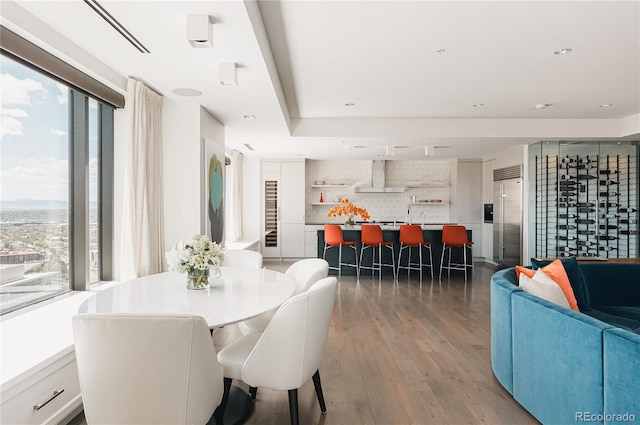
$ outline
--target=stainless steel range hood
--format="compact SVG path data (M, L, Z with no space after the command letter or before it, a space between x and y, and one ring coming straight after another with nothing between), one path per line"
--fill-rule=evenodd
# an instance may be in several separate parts
M372 186L362 186L354 188L354 192L367 193L398 193L406 191L404 187L386 187L386 179L385 160L372 160Z

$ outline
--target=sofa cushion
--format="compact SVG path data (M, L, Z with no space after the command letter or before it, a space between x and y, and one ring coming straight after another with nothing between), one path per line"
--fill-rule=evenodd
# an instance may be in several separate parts
M560 286L543 271L543 269L538 269L531 278L524 273L521 273L519 279L519 286L526 292L566 308L570 308L569 303Z
M586 311L585 313L592 317L596 318L607 323L635 333L640 334L640 306L599 306L599 307Z
M589 302L582 275L575 257L571 257L567 258L564 258L560 260L563 266L574 294L578 310L582 311L588 309L589 305ZM545 266L551 263L551 261L543 260L532 258L531 260L532 268L535 269Z

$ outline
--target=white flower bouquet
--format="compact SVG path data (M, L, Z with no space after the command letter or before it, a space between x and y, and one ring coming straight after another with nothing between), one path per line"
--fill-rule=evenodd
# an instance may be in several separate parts
M198 234L193 236L192 241L187 242L179 241L166 255L169 270L188 274L190 284L196 289L203 288L208 286L208 276L210 268L216 268L225 263L226 257L220 245L210 240L207 236Z

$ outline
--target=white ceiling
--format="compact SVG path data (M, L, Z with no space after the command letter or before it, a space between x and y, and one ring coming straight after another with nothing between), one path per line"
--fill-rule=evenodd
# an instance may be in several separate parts
M91 74L122 90L129 75L141 78L173 102L199 102L227 127L227 145L249 155L321 158L371 158L389 153L387 159L424 157L424 146L437 146L435 158L486 158L515 146L542 140L638 140L640 131L640 2L636 1L264 1L99 1L103 6L152 52L140 54L82 1L2 1L1 5L2 24L60 55ZM213 49L193 49L186 40L186 15L208 14L214 22ZM238 86L224 87L217 82L218 62L238 63ZM171 90L184 87L198 89L204 93L196 98L178 97ZM553 54L560 47L574 50L565 56ZM256 120L244 120L242 114L255 114ZM553 105L543 110L534 106L541 103ZM248 152L244 142L256 148Z

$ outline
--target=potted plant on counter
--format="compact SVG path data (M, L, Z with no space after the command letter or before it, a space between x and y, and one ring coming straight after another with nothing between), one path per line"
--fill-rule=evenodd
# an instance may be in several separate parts
M331 208L328 212L327 216L330 217L346 216L345 226L353 226L355 223L355 217L360 216L364 221L368 221L370 218L368 211L364 208L357 207L356 205L350 202L348 198L343 198L340 204Z

